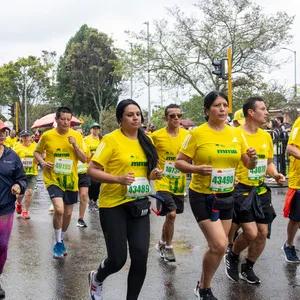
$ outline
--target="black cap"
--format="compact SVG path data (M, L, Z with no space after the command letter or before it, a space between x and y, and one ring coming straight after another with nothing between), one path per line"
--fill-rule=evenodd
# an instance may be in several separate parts
M21 137L26 136L31 136L31 133L29 131L25 130L21 131L21 132L19 136Z

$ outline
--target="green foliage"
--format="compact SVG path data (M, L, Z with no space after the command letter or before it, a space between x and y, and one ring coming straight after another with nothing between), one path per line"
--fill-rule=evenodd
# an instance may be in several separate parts
M183 113L183 119L188 119L192 121L197 125L199 125L205 122L205 116L203 106L203 97L197 95L193 95L191 99L188 101L182 103L181 106Z
M273 15L266 15L260 6L249 0L199 0L196 6L192 16L187 16L177 7L168 10L171 23L166 20L158 20L151 27L153 33L149 36L149 51L150 67L152 78L158 77L163 81L165 86L186 85L202 97L212 89L227 91L227 83L211 73L211 64L215 59L226 58L228 46L232 49L232 75L235 88L244 86L242 78L253 81L264 72L268 72L277 65L272 56L284 45L288 44L292 37L290 33L294 18L289 16L284 12L278 12ZM133 56L132 63L136 76L144 77L147 70L147 37L144 31L140 33L130 33L131 39L135 41L131 52Z
M90 28L84 24L75 35L68 42L64 55L60 58L57 75L58 85L58 95L61 105L70 106L75 113L80 114L90 114L96 120L102 122L104 111L116 105L120 91L118 87L121 80L120 75L115 73L115 67L118 63L117 50L113 45L113 40L103 33L94 28Z
M15 62L10 62L1 66L0 69L0 104L10 104L18 102L19 106L19 115L20 129L23 129L25 108L25 98L27 99L28 125L34 121L34 117L32 114L32 108L39 104L39 105L48 101L48 97L51 93L51 77L49 72L53 66L53 63L42 61L42 59L34 56L30 56L26 58L20 58Z
M154 123L156 127L156 130L162 128L166 126L166 122L163 120L164 112L164 108L159 108L158 110L154 111L152 115L151 116L151 123Z

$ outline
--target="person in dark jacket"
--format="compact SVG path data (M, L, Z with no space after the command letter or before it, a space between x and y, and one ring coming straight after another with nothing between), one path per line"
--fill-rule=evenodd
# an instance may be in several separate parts
M20 193L24 193L26 189L26 175L19 157L12 149L6 147L4 144L6 137L6 131L10 129L0 120L0 277L3 272L3 268L7 258L8 244L12 229L16 198ZM0 285L0 297L5 297L5 292Z

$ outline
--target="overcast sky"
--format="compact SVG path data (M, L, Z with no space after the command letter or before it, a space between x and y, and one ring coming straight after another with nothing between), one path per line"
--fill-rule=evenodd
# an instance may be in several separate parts
M184 11L188 13L194 9L192 5L197 0L153 0L149 1L139 0L124 1L118 0L87 0L83 1L57 0L48 1L40 0L13 0L7 1L1 0L0 35L0 65L30 55L40 56L42 50L56 51L59 55L63 54L67 42L78 30L84 24L96 28L112 37L115 41L115 45L123 48L127 46L125 30L139 31L147 28L144 21L150 21L150 31L152 20L163 18L166 14L165 8L177 5ZM300 4L300 0L256 0L264 8L264 12L268 14L284 10L290 15L298 14ZM294 85L294 72L293 53L282 49L282 57L290 59L288 63L276 72L272 73L270 77L278 78L289 86ZM299 35L300 17L296 15L293 28L294 39L292 44L287 47L297 51L297 76L300 83L300 39ZM146 91L140 100L143 107L147 106Z

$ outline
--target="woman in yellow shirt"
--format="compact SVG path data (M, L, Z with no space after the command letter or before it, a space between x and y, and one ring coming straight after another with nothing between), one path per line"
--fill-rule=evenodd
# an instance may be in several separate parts
M235 171L241 158L246 167L251 169L255 167L257 160L256 151L252 148L248 148L241 136L237 133L235 129L225 124L228 114L228 101L227 97L223 92L217 91L213 91L204 97L204 111L207 122L192 130L185 140L180 150L175 163L175 167L181 171L187 173L192 173L192 179L189 188L189 198L191 207L196 220L200 227L208 243L208 249L204 255L203 260L201 277L194 291L195 295L200 299L209 299L211 300L218 299L213 296L211 289L211 282L214 274L217 269L226 250L228 233L231 226L233 213L233 201L232 192L234 188L235 178ZM188 163L193 159L193 164Z
M149 203L147 195L151 194L150 180L160 179L163 171L156 169L158 157L153 144L140 127L144 120L139 105L131 99L120 101L117 107L116 115L120 128L103 137L88 167L88 175L93 179L102 183L98 202L101 226L106 240L107 256L101 263L97 271L91 271L89 276L90 284L90 299L102 299L102 283L109 275L118 271L124 266L127 258L127 243L128 241L131 263L128 278L127 299L137 299L143 284L146 272L150 232L149 215Z
M24 130L20 133L21 142L14 146L13 150L17 153L21 160L24 169L26 174L27 184L27 188L25 194L26 195L22 194L17 197L16 206L16 213L21 214L23 219L30 219L30 216L28 212L30 206L32 201L33 195L33 191L36 185L38 173L38 166L36 161L34 157L34 152L36 147L36 143L32 142L31 135L28 131ZM22 201L25 195L24 211L22 208Z

